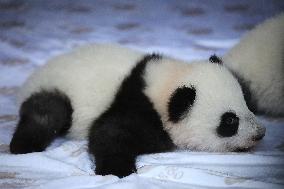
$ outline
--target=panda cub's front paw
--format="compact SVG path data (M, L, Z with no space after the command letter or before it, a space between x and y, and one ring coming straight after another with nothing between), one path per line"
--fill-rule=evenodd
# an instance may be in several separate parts
M124 177L136 172L135 157L123 157L115 155L111 156L105 157L102 158L98 157L96 157L96 166L95 173L98 175L114 175L119 177L120 178Z
M96 168L95 173L98 175L103 175L101 176L110 175L114 175L119 177L120 178L126 177L127 176L131 174L136 172L136 168L135 166L133 167L128 167L118 166L120 167L104 168Z

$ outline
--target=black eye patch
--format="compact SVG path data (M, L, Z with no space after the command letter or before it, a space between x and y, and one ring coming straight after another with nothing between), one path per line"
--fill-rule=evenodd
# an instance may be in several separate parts
M227 112L223 114L221 118L220 124L217 129L217 132L219 136L224 137L229 137L233 136L237 133L239 125L239 119L236 115L235 113L231 112Z
M190 87L182 86L184 87L177 88L173 93L169 101L168 105L169 121L176 123L182 119L183 119L183 116L188 112L190 108L193 104L195 99L196 94L196 90L194 87Z

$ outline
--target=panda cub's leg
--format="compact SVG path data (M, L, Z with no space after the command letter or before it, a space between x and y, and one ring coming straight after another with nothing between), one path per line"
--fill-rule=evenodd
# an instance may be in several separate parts
M57 136L65 134L68 130L71 125L72 119L72 114L73 110L69 98L60 92L56 90L52 91L42 91L38 93L33 94L27 99L23 102L20 108L20 116L18 124L10 144L10 149L11 153L18 154L26 153L43 151Z

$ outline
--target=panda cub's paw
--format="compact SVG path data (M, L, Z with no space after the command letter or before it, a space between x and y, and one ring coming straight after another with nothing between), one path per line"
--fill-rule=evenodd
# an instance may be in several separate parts
M135 159L135 157L129 157L121 155L116 154L114 155L110 155L106 157L96 157L96 168L95 173L98 175L115 175L119 177L120 178L124 177L136 172Z
M18 130L14 135L12 140L10 144L10 152L13 154L24 154L34 152L39 152L43 151L46 147L48 145L43 144L39 142L32 142L34 141L33 139L34 137L27 134L28 133L21 134L21 131Z
M44 151L49 144L58 136L66 133L71 124L72 118L72 114L73 110L69 98L59 91L56 90L52 91L44 91L38 92L33 94L24 101L21 105L20 110L19 121L10 143L10 152L14 154L22 154L34 152L39 152Z

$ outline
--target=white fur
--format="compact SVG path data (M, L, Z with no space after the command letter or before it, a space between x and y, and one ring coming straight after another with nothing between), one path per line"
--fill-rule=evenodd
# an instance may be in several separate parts
M249 147L256 144L249 140L259 132L264 132L264 129L258 125L254 116L248 109L244 100L239 84L227 69L221 66L204 62L188 64L184 62L165 57L158 62L152 61L147 65L144 77L146 84L144 92L150 99L153 103L155 108L161 116L164 128L170 135L175 144L181 148L187 148L199 150L216 151L229 151L238 147ZM134 65L142 58L143 54L135 51L116 46L104 45L90 45L78 49L72 52L53 59L31 76L23 86L19 96L20 104L34 92L38 92L43 89L52 90L56 88L64 92L70 98L74 110L72 126L68 135L73 138L86 138L90 123L109 107L119 86ZM197 89L197 95L193 107L185 119L175 124L168 121L168 101L174 91L180 86L193 86ZM219 124L221 115L227 111L233 111L239 116L240 120L239 132L236 136L225 138L218 137L216 133L216 128Z
M261 112L273 115L280 115L284 116L284 12L282 14L266 21L258 26L241 39L241 41L226 54L223 59L226 66L230 69L237 73L247 81L254 97L257 99L257 106Z

